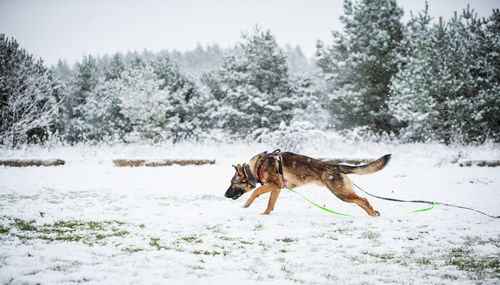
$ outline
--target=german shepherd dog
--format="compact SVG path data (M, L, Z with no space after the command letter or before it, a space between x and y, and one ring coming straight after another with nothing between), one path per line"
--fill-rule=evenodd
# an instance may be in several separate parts
M357 166L352 166L337 164L329 164L313 158L288 152L275 152L271 154L265 152L257 155L251 158L248 164L239 165L233 166L237 170L231 180L231 184L225 193L225 197L234 199L235 200L245 193L255 189L255 190L244 205L245 208L250 206L256 198L265 193L271 192L267 208L263 214L269 214L274 208L277 199L283 187L293 188L311 183L315 183L321 186L325 186L336 196L343 201L357 204L371 216L380 216L379 212L374 210L367 200L368 199L359 196L354 192L352 184L346 174L369 174L380 170L389 162L391 155L386 155L368 164ZM256 189L257 178L262 185Z

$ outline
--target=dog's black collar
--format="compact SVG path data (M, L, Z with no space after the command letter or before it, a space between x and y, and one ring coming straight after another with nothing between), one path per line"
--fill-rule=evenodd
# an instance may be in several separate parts
M244 172L248 179L252 187L256 187L257 181L253 175L248 164L244 164L243 168Z

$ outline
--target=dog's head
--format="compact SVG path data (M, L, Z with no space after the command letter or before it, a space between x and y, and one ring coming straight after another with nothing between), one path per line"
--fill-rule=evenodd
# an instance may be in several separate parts
M246 168L248 172L248 168L245 164L241 165L239 164L235 166L233 165L236 171L231 180L231 184L225 193L225 197L235 200L245 193L254 189L256 186L249 178L245 170Z

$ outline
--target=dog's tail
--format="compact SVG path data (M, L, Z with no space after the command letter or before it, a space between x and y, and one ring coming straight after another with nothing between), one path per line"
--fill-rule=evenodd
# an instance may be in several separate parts
M391 158L391 154L388 154L370 163L364 165L358 166L351 166L339 164L335 165L332 165L333 168L344 174L358 174L362 175L365 174L369 174L380 170L385 167L390 160Z

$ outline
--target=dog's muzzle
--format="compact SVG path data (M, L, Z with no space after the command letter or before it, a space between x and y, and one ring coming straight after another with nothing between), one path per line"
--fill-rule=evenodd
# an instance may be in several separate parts
M246 192L243 189L235 187L236 188L234 188L230 186L225 193L225 197L228 198L230 198L234 200L238 199L241 196Z

